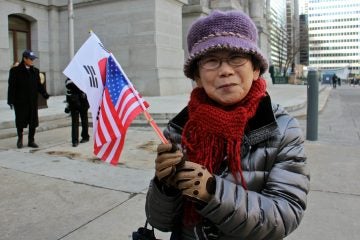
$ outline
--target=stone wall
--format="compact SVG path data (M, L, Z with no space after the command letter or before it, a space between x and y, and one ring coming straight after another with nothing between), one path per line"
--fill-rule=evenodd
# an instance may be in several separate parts
M74 22L75 52L81 46L88 37L90 29L101 39L103 43L114 55L140 93L145 96L173 95L188 93L192 87L191 81L185 78L182 71L184 59L187 53L186 35L189 27L196 18L206 15L213 9L241 9L253 17L260 31L259 46L267 53L268 44L264 18L250 9L258 9L263 1L256 0L119 0L74 0ZM25 18L31 22L31 43L32 49L39 57L35 64L47 77L47 89L51 95L60 95L65 93L64 85L65 77L62 72L69 62L68 21L67 0L38 0L12 1L8 0L1 3L0 14L0 99L6 98L8 73L11 63L9 59L8 15L16 14Z

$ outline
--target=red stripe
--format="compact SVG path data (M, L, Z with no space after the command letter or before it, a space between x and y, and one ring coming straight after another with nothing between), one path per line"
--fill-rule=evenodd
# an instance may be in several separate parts
M106 160L108 157L114 145L115 141L113 140L112 140L106 149L103 154L100 158L104 161L106 161Z
M106 125L107 129L111 129L111 131L112 135L110 135L111 139L115 138L115 132L113 128L113 127L108 119L112 119L114 121L119 132L121 132L122 124L118 120L116 116L117 116L117 112L110 98L110 95L107 88L105 90L105 99L107 103L110 110L110 115L104 110L106 116L108 121L107 120Z
M132 93L133 92L129 89L128 89L122 93L119 97L120 99L117 111L117 114L119 114L122 108L124 109L125 111L126 107L123 108L123 107L125 99L126 99L128 95Z
M135 108L128 117L128 118L124 124L124 126L126 129L130 126L132 121L138 116L136 115L138 115L144 110L140 107L142 106L139 106Z
M128 110L131 106L133 103L137 102L137 100L133 95L132 98L131 97L125 106L123 111L120 117L120 119L124 119L125 115L127 114Z
M113 165L117 165L120 158L121 153L123 149L125 137L126 131L122 136L120 140L120 142L118 148L117 148L115 153L110 163ZM112 140L115 141L117 140Z

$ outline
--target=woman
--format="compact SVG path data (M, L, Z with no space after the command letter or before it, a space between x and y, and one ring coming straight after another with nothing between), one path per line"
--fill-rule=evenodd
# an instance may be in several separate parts
M272 103L266 91L265 81L261 76L269 67L264 55L257 46L257 30L255 25L247 15L238 11L221 12L215 11L208 16L197 20L191 27L188 34L188 44L189 56L184 66L184 74L196 82L197 87L193 90L187 107L169 122L164 134L172 144L159 144L155 166L155 178L151 181L146 200L146 212L149 223L162 231L172 231L172 239L220 239L224 240L247 239L281 239L289 235L300 223L306 208L306 197L309 190L309 178L303 144L304 140L297 121L278 105Z

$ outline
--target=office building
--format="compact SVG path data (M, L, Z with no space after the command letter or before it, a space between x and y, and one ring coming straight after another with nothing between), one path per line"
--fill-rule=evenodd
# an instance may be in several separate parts
M347 69L351 72L359 74L360 66L360 1L336 0L308 0L309 41L309 66L322 70Z
M308 15L306 14L302 14L299 16L300 40L299 42L300 46L300 50L299 48L300 53L300 57L299 55L300 60L299 61L301 65L308 66L309 64L309 43L308 24Z

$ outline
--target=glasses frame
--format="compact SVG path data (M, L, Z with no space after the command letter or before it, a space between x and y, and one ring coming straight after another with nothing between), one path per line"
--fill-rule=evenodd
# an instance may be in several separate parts
M245 65L250 59L251 61L251 57L250 55L242 54L236 54L226 57L209 56L204 58L199 59L197 63L199 67L200 67L206 70L216 70L220 68L223 62L225 62L229 65L235 68ZM210 60L211 59L215 59L218 61L217 64L212 67L207 66L205 61L206 59ZM237 58L237 57L242 58L245 60L239 64L233 62L230 60Z

